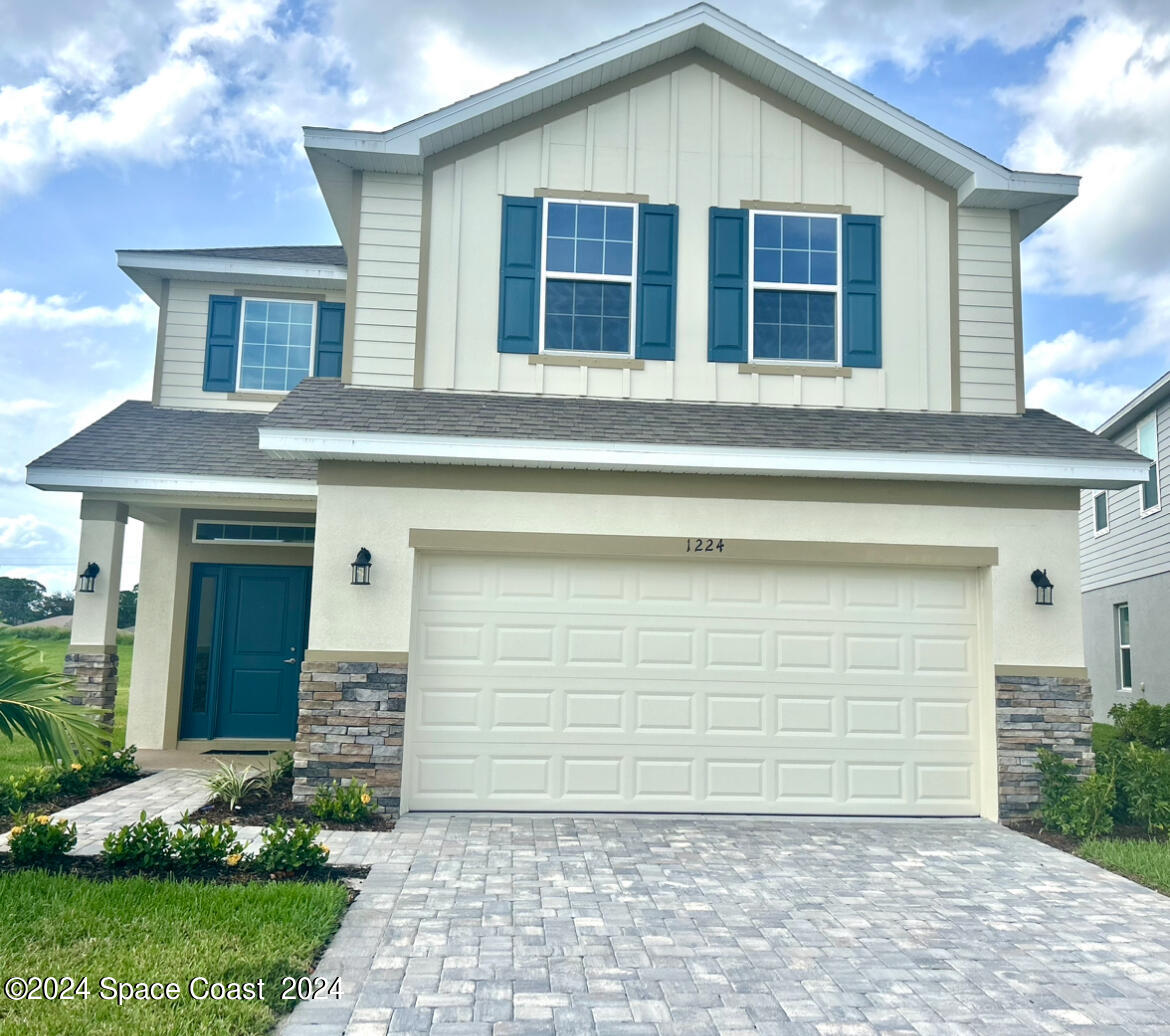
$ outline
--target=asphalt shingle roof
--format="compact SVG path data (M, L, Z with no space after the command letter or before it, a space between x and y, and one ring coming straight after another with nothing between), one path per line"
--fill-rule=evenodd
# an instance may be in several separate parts
M495 438L735 447L794 448L1093 459L1132 463L1136 454L1044 410L1030 409L1019 415L997 415L642 401L571 397L496 395L399 389L354 388L333 379L304 379L262 422L266 428Z
M196 475L213 477L234 476L288 480L295 479L316 480L316 463L311 461L281 459L261 452L258 446L258 427L263 414L196 411L157 407L147 401L129 401L33 461L32 465L49 468Z
M159 255L193 255L229 259L248 259L309 264L346 266L347 262L344 250L341 246L325 245L308 245L302 246L227 247L223 248L157 249L131 249L136 253Z

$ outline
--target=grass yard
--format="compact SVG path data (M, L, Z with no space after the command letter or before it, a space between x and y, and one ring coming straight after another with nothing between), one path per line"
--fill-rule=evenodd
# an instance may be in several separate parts
M292 1008L294 1001L280 1001L281 977L305 975L337 928L347 904L348 891L338 884L264 883L221 885L132 878L101 882L33 871L0 875L0 976L88 978L88 1000L15 1002L0 995L0 1031L7 1036L141 1036L193 1036L229 1033L239 1036L268 1033L277 1016ZM176 1001L118 1003L100 998L100 981L107 976L124 983L175 982L182 992ZM189 982L198 975L213 982L264 983L265 999L240 1002L197 1001L189 993Z
M119 663L118 693L115 705L115 725L112 748L124 748L129 683L133 657L134 640L132 636L120 635L118 639ZM0 736L0 779L42 763L31 743L19 737L11 742ZM69 643L68 632L47 635L41 634L34 637L24 638L24 642L40 653L43 663L55 672L62 672Z
M1101 839L1083 842L1079 850L1080 855L1093 863L1121 874L1170 896L1170 843L1119 839Z

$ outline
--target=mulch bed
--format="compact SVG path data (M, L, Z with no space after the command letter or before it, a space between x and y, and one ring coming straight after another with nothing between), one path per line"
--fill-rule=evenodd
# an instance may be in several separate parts
M246 825L267 826L279 816L287 821L303 821L310 824L321 824L324 829L338 830L389 831L394 827L394 820L378 813L369 821L358 823L346 823L334 820L324 821L312 814L305 804L292 801L292 779L278 781L272 794L255 797L239 805L234 812L222 803L210 803L190 815L194 821L229 822L237 826Z
M1004 821L1005 826L1065 852L1079 856L1080 840L1046 828L1038 818L1021 818ZM1144 828L1136 826L1116 826L1108 837L1118 839L1142 841L1155 841L1159 839L1150 835Z
M122 868L114 869L107 866L96 856L69 856L62 864L36 867L24 867L13 864L9 853L0 851L0 874L15 873L33 869L42 870L49 874L67 875L104 882L130 877L142 876L162 880L187 880L226 885L258 883L293 880L307 882L334 882L344 879L360 879L366 877L370 867L356 865L328 866L293 875L274 876L267 874L227 867L213 868L176 875L140 871Z
M32 802L22 804L19 812L38 814L50 814L138 780L143 774L125 777L121 776L108 778L90 787L87 791L76 794L60 794L50 801ZM0 834L8 831L14 823L11 815L5 814L0 817Z

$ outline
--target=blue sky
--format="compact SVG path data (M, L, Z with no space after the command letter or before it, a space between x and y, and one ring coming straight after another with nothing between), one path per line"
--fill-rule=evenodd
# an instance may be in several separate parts
M603 0L556 9L527 0L491 6L462 0L386 4L378 0L62 0L0 6L0 347L8 373L0 390L0 574L33 575L54 590L71 588L76 557L78 497L38 492L23 485L25 463L127 398L148 396L157 312L115 266L114 249L335 242L335 235L299 143L302 124L384 128L671 12L673 4ZM1024 324L1029 401L1092 427L1166 370L1170 349L1170 134L1170 5L1151 0L1085 2L1056 6L1044 0L887 0L880 5L844 0L727 1L722 9L983 153L1017 168L1082 174L1081 197L1024 245ZM138 530L130 529L126 584L137 578Z

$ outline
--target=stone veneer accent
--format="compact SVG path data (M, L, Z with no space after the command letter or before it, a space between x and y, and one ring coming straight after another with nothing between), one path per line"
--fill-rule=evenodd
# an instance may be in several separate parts
M118 679L118 653L70 653L65 655L64 674L74 679L77 693L67 696L72 703L101 709L100 723L107 728L113 728L114 710Z
M299 718L294 760L294 800L303 801L311 798L317 788L337 780L345 783L357 779L369 785L380 812L398 815L400 799L407 664L357 661L303 662L299 690Z
M996 713L1000 816L1004 819L1033 813L1040 805L1040 780L1034 765L1038 747L1048 747L1078 766L1082 773L1091 772L1093 764L1091 687L1088 679L1060 676L1020 676L996 675Z

